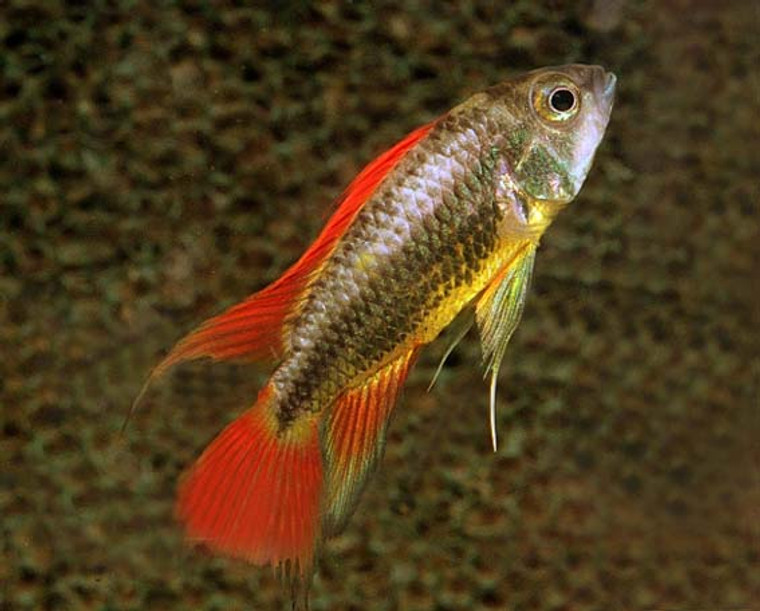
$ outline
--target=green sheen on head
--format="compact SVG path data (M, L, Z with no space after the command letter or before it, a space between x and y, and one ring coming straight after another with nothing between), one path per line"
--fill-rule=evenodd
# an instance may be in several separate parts
M604 134L613 104L616 78L599 66L568 65L537 70L489 89L487 94L500 112L509 116L511 128L500 147L508 163L512 183L532 199L559 204L567 204L577 195L588 173L596 150Z

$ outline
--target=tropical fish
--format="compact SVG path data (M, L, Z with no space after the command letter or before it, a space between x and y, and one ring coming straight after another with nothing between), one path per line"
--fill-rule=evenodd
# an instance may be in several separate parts
M402 386L421 348L436 338L463 310L471 310L481 335L486 373L490 376L491 431L495 450L495 401L497 373L508 342L521 316L540 238L553 219L579 193L606 128L613 103L616 77L597 66L570 65L533 71L489 88L413 132L368 165L346 189L333 216L304 255L274 283L205 323L180 341L150 375L152 380L180 361L202 357L217 359L276 359L277 366L253 406L225 428L186 474L180 485L176 513L192 540L203 542L213 551L261 565L273 565L294 578L308 583L320 543L344 527L382 453L387 427Z

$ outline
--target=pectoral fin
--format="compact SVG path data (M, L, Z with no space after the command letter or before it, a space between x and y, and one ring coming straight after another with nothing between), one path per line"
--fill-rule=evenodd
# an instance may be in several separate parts
M491 434L494 452L497 448L497 442L495 416L496 384L499 368L508 343L520 320L533 271L536 248L532 245L514 260L504 267L482 294L476 304L475 315L481 338L484 362L486 366L485 375L490 375L490 418Z

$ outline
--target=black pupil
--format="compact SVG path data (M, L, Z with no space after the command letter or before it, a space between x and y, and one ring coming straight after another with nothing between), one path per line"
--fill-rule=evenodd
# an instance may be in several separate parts
M553 110L560 112L564 112L570 110L575 105L575 96L569 89L558 89L551 94L550 103Z

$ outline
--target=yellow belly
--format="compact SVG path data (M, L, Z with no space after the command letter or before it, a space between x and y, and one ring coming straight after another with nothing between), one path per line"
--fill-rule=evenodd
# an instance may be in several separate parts
M434 340L454 319L469 304L496 278L499 272L516 261L521 253L532 243L528 240L505 240L483 263L479 271L473 274L472 281L468 284L458 286L443 299L438 306L429 312L420 326L419 331L415 339L417 344L426 344Z

